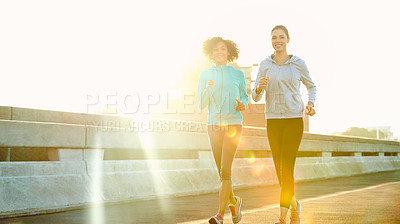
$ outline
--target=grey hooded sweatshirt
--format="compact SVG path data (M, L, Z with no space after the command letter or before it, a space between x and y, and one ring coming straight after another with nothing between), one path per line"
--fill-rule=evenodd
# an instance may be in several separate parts
M259 101L265 92L266 94L265 100L266 102L266 107L265 112L267 120L268 119L298 118L303 116L303 112L305 108L300 93L300 82L302 82L306 87L308 91L308 101L315 104L316 90L316 86L309 75L309 72L305 63L303 60L296 56L291 56L291 58L280 67L270 56L260 63L257 77L255 87L252 92L252 97L255 102ZM260 94L256 94L256 88L261 77L269 77L269 81L266 87L262 90Z

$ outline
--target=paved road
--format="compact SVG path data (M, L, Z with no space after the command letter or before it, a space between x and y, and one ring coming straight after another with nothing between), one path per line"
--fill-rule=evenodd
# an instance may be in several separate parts
M299 183L296 186L296 194L303 206L303 211L301 215L303 224L312 223L327 223L331 224L342 223L352 224L357 223L400 223L400 171L396 171L324 180ZM143 201L114 205L107 205L103 207L96 207L52 214L22 217L0 220L0 223L24 224L31 223L39 224L56 223L65 223L74 224L83 223L87 224L116 223L120 224L131 223L185 223L189 224L196 223L207 223L207 218L216 213L217 209L217 193L194 196L177 197L147 201ZM244 212L241 224L260 223L272 223L276 220L279 198L279 186L273 186L255 187L246 189L236 190L236 194L244 197ZM225 218L225 224L231 223L228 209Z

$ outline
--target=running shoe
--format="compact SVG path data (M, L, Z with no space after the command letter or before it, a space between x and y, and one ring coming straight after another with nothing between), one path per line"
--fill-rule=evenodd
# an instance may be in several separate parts
M297 203L296 209L291 208L290 224L300 224L300 215L301 209L301 205L296 199L296 205Z
M210 224L223 224L223 218L221 214L216 214L216 215L210 218L209 221Z
M239 223L241 219L242 215L241 212L242 202L242 198L235 196L236 202L236 204L235 205L231 204L229 204L229 208L231 212L232 216L232 219L233 223Z
M286 224L285 220L283 218L279 217L278 216L278 221L277 221L273 224Z

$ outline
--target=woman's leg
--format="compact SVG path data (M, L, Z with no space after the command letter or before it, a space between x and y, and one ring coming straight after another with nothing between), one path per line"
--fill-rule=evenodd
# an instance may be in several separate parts
M213 156L221 182L222 182L221 169L222 163L222 151L225 133L225 129L228 127L223 127L219 126L209 125L208 128L208 135L212 151ZM230 192L229 198L230 202L234 204L235 200L232 189ZM225 182L224 186L224 190L222 191L226 191L225 189L227 184ZM219 201L221 201L221 195L220 197ZM222 183L221 184L221 189L222 187Z
M275 169L279 184L281 185L281 167L280 169L281 161L281 149L283 133L283 121L285 120L277 119L267 119L267 135L273 158Z
M291 200L291 204L290 204L292 209L293 207L295 209L297 206L297 202L296 204L297 199L296 198L294 194Z
M229 125L227 130L225 133L223 142L222 153L221 176L222 181L219 193L219 213L224 216L225 209L227 205L229 198L232 204L236 203L235 202L232 185L231 177L231 173L232 165L240 139L242 130L242 125Z
M220 176L220 181L221 179L220 173L221 169L222 147L223 143L224 133L222 130L222 127L215 125L209 125L208 128L208 134L209 140L211 147L214 160L218 171L218 175Z
M214 125L209 125L207 130L208 136L208 140L210 141L211 149L214 159L215 165L217 166L218 174L221 180L221 174L220 176L221 171L221 167L222 149L222 145L224 138L224 134L220 126Z
M267 119L267 135L273 158L275 168L277 177L282 190L281 171L282 171L281 166L282 147L283 133L285 122L285 120L281 119ZM279 216L285 219L287 212L288 208L282 207L282 203L280 207L280 212Z
M293 119L286 119L286 124L283 131L283 139L281 147L281 151L282 155L281 158L281 194L280 198L281 212L281 217L286 217L289 208L291 204L296 205L294 200L294 169L295 165L296 157L300 144L303 134L303 122L302 118L295 118Z

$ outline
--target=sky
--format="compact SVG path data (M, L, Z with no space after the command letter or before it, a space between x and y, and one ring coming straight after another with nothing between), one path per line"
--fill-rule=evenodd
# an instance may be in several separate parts
M288 48L288 53L296 55L305 60L317 88L316 115L310 118L310 132L325 134L344 131L349 127L390 126L395 135L400 137L399 98L400 69L398 65L400 45L400 18L396 1L381 0L377 1L320 1L316 0L304 1L207 1L38 1L0 1L0 74L1 78L0 105L77 112L91 112L87 105L95 101L108 102L108 95L124 96L131 92L160 91L169 91L181 77L181 69L193 59L201 57L201 45L204 40L217 35L234 41L239 45L240 53L237 63L241 66L257 64L273 52L270 39L270 31L276 25L282 24L288 28L291 39Z

